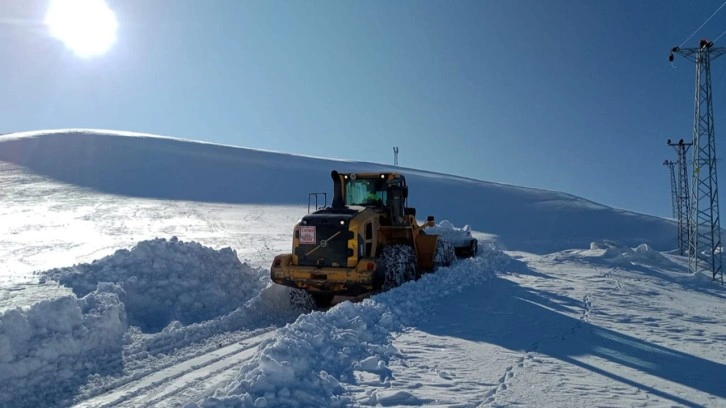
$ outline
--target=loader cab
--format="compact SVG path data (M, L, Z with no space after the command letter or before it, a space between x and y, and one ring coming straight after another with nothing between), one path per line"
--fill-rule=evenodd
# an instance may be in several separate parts
M388 199L388 192L385 177L369 178L358 177L354 174L344 177L345 204L349 205L370 206L384 206Z
M385 214L385 222L389 225L408 225L407 216L416 210L407 208L408 187L404 176L396 173L338 173L334 170L331 174L334 182L334 191L333 208L346 208L350 206L363 206Z

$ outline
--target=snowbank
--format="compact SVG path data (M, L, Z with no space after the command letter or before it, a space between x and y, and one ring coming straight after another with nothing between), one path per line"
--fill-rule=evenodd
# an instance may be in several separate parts
M658 251L655 250L647 244L641 244L634 248L624 246L612 241L595 241L590 243L590 249L583 251L577 251L580 255L592 258L598 258L612 264L622 264L626 265L637 264L645 264L653 266L670 267L674 267L675 264Z
M141 242L130 250L123 249L100 260L67 268L54 269L43 273L44 279L51 279L71 288L78 297L83 296L95 290L100 282L111 282L117 285L119 298L125 305L129 323L145 332L158 332L171 323L177 321L184 325L205 321L231 312L257 294L264 286L258 272L248 265L240 262L235 251L229 248L214 250L194 242L185 243L174 237L169 240L159 239Z
M237 377L228 387L213 397L192 406L208 408L250 406L260 407L283 406L347 406L353 403L345 392L348 387L354 387L360 374L377 376L383 385L392 380L388 361L399 352L391 344L391 334L411 324L428 312L426 306L434 299L460 292L464 287L479 284L492 277L495 271L506 268L513 261L501 252L491 251L479 257L458 261L455 265L424 276L419 281L411 282L358 303L344 302L324 313L316 312L301 316L294 322L279 330L273 338L261 345L257 356L252 362L242 367ZM373 405L377 403L377 396L372 394L358 404Z
M290 300L289 288L270 283L264 289L243 305L228 314L205 321L184 326L177 322L171 323L161 331L152 335L140 333L138 329L133 327L129 330L130 344L126 349L129 355L139 355L143 358L173 352L192 343L205 341L213 336L224 333L242 330L252 330L274 326L280 326L293 321L300 315L300 311L290 307ZM134 362L126 360L127 367L132 371ZM145 363L141 362L140 367L143 371Z
M11 407L65 406L75 389L84 383L88 375L94 373L109 374L121 368L123 336L128 327L123 306L111 285L101 285L98 290L80 299L70 296L40 302L25 312L19 309L7 311L0 316L0 406Z
M246 325L261 325L280 322L274 318L290 321L296 316L283 302L288 297L284 289L266 288L266 272L241 263L232 249L213 250L194 242L185 243L174 238L140 242L130 250L122 250L92 263L41 272L41 283L49 285L57 281L72 288L75 295L40 302L26 310L16 309L0 314L0 407L68 406L88 381L102 382L98 377L127 373L145 365L134 361L170 351L230 330L239 329ZM141 334L142 330L161 331L151 334Z

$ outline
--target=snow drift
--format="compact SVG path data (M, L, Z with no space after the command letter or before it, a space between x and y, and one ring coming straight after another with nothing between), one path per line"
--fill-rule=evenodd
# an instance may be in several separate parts
M82 384L90 374L110 374L121 369L123 336L128 327L123 305L113 291L112 285L100 285L98 290L80 299L67 297L37 303L27 311L17 309L7 311L0 316L0 406L15 407L29 407L67 405L66 399Z
M161 239L141 242L130 250L120 249L114 254L92 263L51 270L43 273L45 280L49 278L73 289L74 293L80 297L94 291L102 281L117 284L119 297L125 305L130 324L148 332L159 331L175 320L185 325L207 320L229 313L250 299L262 289L266 283L261 280L261 276L247 264L241 264L235 251L230 248L214 250L195 243L180 242L175 236L169 240Z
M25 311L19 308L0 313L0 406L27 407L67 405L91 376L106 376L134 369L137 364L133 360L162 354L224 332L292 321L297 315L283 305L288 295L281 289L266 288L266 272L241 263L233 250L226 248L215 250L193 242L186 243L174 238L140 242L130 250L122 250L92 263L40 272L45 285L56 285L55 281L70 286L75 294L37 303Z
M597 242L591 242L589 250L579 250L571 251L594 260L600 260L612 264L630 265L645 264L667 268L677 268L677 265L663 255L646 244L641 244L634 248L631 248L612 241L607 241Z

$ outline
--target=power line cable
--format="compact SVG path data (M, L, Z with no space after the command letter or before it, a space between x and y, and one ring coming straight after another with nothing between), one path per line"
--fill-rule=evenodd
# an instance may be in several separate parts
M720 7L700 26L687 38L683 41L679 47L683 47L688 40L689 40L699 31L726 5L726 1L724 1Z
M713 42L715 43L719 39L725 34L726 34L726 30L720 34Z

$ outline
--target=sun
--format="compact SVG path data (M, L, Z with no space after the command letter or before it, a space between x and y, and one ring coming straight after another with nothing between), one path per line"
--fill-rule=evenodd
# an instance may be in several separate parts
M103 0L50 0L50 4L45 17L45 23L48 27L52 36L60 40L77 55L84 58L102 55L110 49L115 43L118 24L114 13Z

